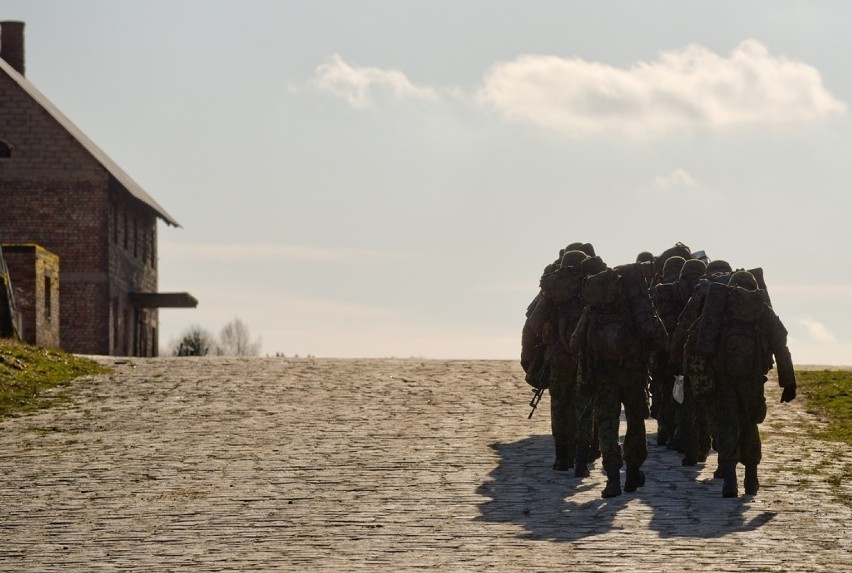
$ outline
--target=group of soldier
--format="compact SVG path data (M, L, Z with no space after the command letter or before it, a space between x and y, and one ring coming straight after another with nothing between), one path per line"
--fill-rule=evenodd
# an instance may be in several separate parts
M554 471L573 471L576 478L589 476L589 463L600 457L608 480L601 494L605 498L622 495L621 468L626 465L623 491L634 492L646 483L642 466L648 454L645 421L653 416L657 423L656 444L683 454L681 465L692 466L706 461L712 448L718 453L715 477L723 480L722 496L738 497L737 463L744 465L744 491L754 496L759 488L757 468L762 456L758 426L766 415L764 388L767 373L775 365L784 403L796 397L796 381L784 326L772 308L761 268L734 270L725 260L712 260L679 242L658 256L642 251L635 262L609 268L589 243L573 243L559 251L559 257L544 269L538 294L528 307L522 335L521 365L538 398L546 388L550 396L551 426L555 449ZM618 440L622 407L627 423L622 446Z

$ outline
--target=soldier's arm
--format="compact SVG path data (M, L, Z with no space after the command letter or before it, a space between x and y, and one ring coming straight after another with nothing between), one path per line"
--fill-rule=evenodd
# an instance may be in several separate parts
M681 372L682 368L683 351L689 329L699 317L704 300L704 296L696 291L690 299L678 318L677 326L672 336L671 345L669 349L670 364Z
M787 343L787 331L780 319L771 308L767 307L763 319L764 327L771 349L776 361L776 366L779 384L784 390L782 402L790 401L794 398L797 385L792 359Z
M555 310L552 299L548 297L545 293L541 293L537 303L527 321L531 330L538 336L542 338L542 330L545 324L549 322L555 315Z
M586 332L589 321L589 314L590 310L588 304L584 309L580 319L573 333L571 334L569 346L569 351L573 356L578 356L581 350L584 348L586 340Z
M525 312L525 317L528 318L530 317L539 301L542 295L542 291L540 291L529 304Z
M559 328L559 336L561 344L566 351L570 352L570 339L574 329L570 329L570 321L561 312L558 320Z

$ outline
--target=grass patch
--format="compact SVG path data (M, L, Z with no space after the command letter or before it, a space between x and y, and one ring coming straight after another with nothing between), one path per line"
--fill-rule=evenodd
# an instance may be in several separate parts
M82 358L57 349L48 349L21 343L8 339L0 339L0 419L12 415L17 415L38 410L49 406L62 398L64 393L56 393L44 394L48 390L59 387L68 386L73 379L84 375L105 373L109 370L88 359Z
M819 437L826 440L843 442L852 446L852 398L852 371L834 370L806 370L796 372L798 391L803 394L816 413L825 418L828 423L827 427L818 433Z
M796 372L799 392L806 398L808 410L826 420L827 424L825 428L815 432L815 436L821 439L852 445L852 371L834 370L807 370ZM852 507L852 496L842 484L852 482L852 464L844 464L839 472L828 473L829 460L824 460L813 468L814 472L824 476L835 497L847 506Z

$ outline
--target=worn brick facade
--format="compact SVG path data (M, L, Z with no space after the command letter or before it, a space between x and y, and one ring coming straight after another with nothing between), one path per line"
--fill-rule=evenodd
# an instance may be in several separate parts
M163 214L128 190L63 124L57 121L56 110L49 111L14 79L0 68L0 240L4 243L35 243L56 254L61 262L61 309L59 329L59 345L68 351L85 354L150 356L157 354L157 309L135 308L129 300L130 293L157 292L157 218ZM10 272L13 283L19 279Z
M9 275L13 280L12 284L15 297L16 310L21 314L21 338L26 342L44 347L60 347L60 310L59 291L60 262L58 256L35 244L23 245L14 245L4 244L2 248Z

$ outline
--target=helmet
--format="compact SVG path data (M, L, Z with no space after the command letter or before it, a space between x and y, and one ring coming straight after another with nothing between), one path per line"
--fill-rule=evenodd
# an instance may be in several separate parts
M729 286L741 287L747 290L753 291L758 289L757 279L749 272L744 270L738 270L732 274L728 282Z
M672 256L665 261L662 276L662 282L667 283L675 282L679 276L680 272L686 261L682 256Z
M733 269L727 261L719 259L721 260L715 260L708 263L705 274L709 275L720 272L726 272L730 273Z
M678 242L673 246L663 251L657 258L662 260L663 262L673 256L680 256L686 259L692 258L692 254L690 248L681 242Z
M680 270L679 279L682 280L686 278L705 275L706 269L706 264L702 261L698 259L691 259L686 261L685 261Z
M583 275L588 276L596 274L607 269L606 265L598 255L584 259L580 264L580 269Z
M643 251L638 254L636 258L636 262L653 262L655 257L651 252L647 251Z
M570 250L565 252L561 260L561 268L574 267L579 267L583 261L589 258L587 254L579 250Z
M574 242L570 244L565 248L565 252L573 250L578 250L583 252L590 257L594 257L595 255L594 247L589 243Z

